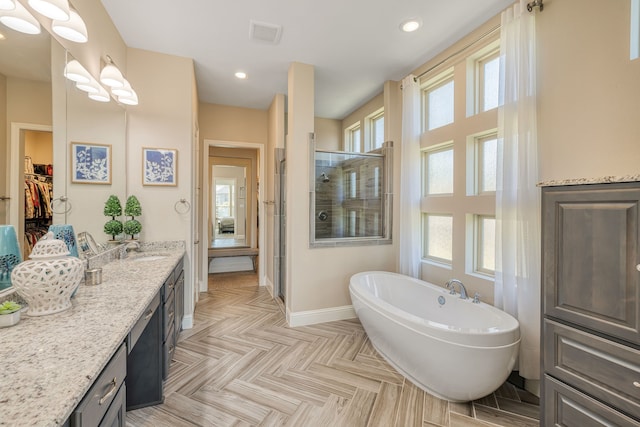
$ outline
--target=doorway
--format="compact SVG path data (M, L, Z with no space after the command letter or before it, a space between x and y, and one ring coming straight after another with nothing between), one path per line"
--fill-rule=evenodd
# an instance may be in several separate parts
M202 248L203 263L200 273L200 292L206 292L211 263L220 261L233 263L241 260L241 255L235 256L227 251L245 250L254 254L247 258L250 268L256 270L260 285L264 285L264 250L265 228L259 225L264 224L263 200L264 167L264 145L256 143L210 140L205 140L202 163L204 172L202 193L203 197L202 233L208 234L200 240L208 242Z

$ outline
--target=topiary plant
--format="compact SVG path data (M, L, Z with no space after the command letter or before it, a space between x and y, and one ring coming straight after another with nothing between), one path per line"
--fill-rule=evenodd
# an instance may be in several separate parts
M143 213L142 212L141 206L136 196L129 196L126 202L125 211L125 215L135 217L135 216L139 216Z
M122 233L123 231L123 226L122 222L118 220L112 219L107 222L104 226L104 232L112 236L112 240L116 240L116 236Z
M116 240L116 236L122 233L123 229L123 225L121 221L114 219L118 216L122 215L122 207L119 198L115 195L111 195L106 202L103 212L105 216L111 216L111 220L106 223L104 227L104 232L112 236L112 240Z
M131 220L127 220L124 224L124 233L128 235L130 235L132 240L136 237L133 236L140 233L142 227L140 222L138 220L132 219Z

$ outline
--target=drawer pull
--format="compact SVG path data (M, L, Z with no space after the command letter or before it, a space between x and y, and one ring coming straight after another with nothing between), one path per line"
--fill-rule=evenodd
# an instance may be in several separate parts
M109 390L99 401L99 405L103 405L116 390L117 386L117 381L116 377L114 377L110 384L111 384L111 386Z
M636 388L640 388L640 382L636 381L634 381L633 384Z
M144 320L147 320L152 317L153 313L153 310L149 310L146 314L144 318Z

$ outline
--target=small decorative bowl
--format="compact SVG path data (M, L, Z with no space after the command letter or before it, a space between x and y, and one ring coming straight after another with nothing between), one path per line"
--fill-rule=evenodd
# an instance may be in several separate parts
M0 315L0 328L12 326L18 323L20 319L20 315L22 310L20 310L13 312L13 313Z
M82 280L84 272L84 264L80 259L69 255L68 249L64 242L53 238L53 233L49 232L46 236L36 243L30 256L31 260L18 264L12 271L12 283L16 291L27 303L29 307L26 316L39 316L57 313L68 309L72 306L70 298Z

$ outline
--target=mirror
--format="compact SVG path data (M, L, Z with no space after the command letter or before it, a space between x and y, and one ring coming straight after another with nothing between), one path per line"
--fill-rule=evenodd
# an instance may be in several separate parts
M91 233L99 243L109 238L102 230L108 218L103 215L104 204L110 195L117 195L124 204L126 197L126 111L112 99L109 103L101 103L90 99L63 76L64 65L72 58L61 45L44 30L38 35L25 35L0 25L0 31L6 38L0 42L0 152L11 153L0 158L1 167L9 173L0 175L0 224L10 224L14 226L24 255L27 248L25 243L26 229L31 233L33 244L39 235L36 229L46 230L49 224L71 224L76 234L83 231ZM72 181L71 148L74 143L110 147L109 183L81 183ZM53 176L49 179L53 187L49 215L43 218L28 220L25 215L25 178L25 153L31 157L28 174ZM49 144L48 154L41 158L43 144ZM60 200L66 196L67 202Z

